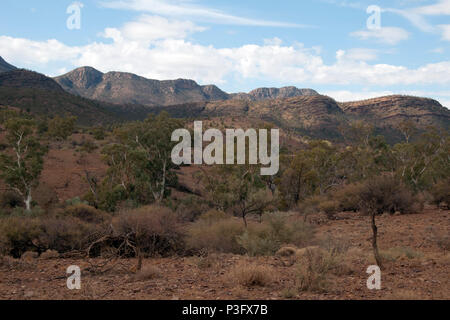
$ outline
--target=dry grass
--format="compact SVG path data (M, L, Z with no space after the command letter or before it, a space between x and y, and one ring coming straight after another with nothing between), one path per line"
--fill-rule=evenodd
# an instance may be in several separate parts
M134 279L137 281L143 281L152 280L161 277L162 273L161 269L155 266L151 265L146 265L142 267L142 269L135 274Z
M290 287L283 289L281 292L281 297L284 299L292 299L296 297L297 297L298 293L297 289L292 287Z
M218 259L216 255L212 254L209 255L204 257L195 257L194 262L195 264L198 268L203 270L210 269L218 265Z
M309 247L298 250L296 254L298 263L297 266L297 275L298 287L300 291L321 292L326 292L328 289L329 280L330 276L335 275L341 276L347 274L352 273L351 267L346 264L344 258L345 254L332 250L327 250L317 247Z
M399 289L393 293L389 296L389 299L394 300L418 300L420 299L416 291L407 289Z
M266 266L246 263L240 263L230 272L231 281L246 287L252 287L257 286L264 287L269 286L275 281L274 274L274 270L271 268Z
M380 250L380 254L383 260L390 261L392 262L404 259L415 259L423 257L423 253L420 252L413 249L409 247L393 247L395 248L390 248L386 250Z
M47 250L41 254L39 258L42 259L46 260L51 259L55 259L59 258L59 253L57 251L53 250Z

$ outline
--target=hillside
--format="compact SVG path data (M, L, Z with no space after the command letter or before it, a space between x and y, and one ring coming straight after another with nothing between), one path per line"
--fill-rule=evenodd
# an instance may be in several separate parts
M444 107L437 101L433 99L409 96L394 95L353 102L341 103L340 106L348 116L360 118L386 126L395 126L400 122L407 119L413 120L419 128L424 129L428 126L439 127L450 129L450 110Z
M104 74L94 68L88 67L82 67L72 71L55 79L64 89L73 94L92 99L114 103L122 103L140 104L149 106L158 105L172 105L181 103L228 99L228 95L214 85L202 86L198 85L195 81L182 79L162 81L148 79L129 73L115 72L111 72Z
M362 120L371 124L375 127L378 134L385 135L389 142L396 143L402 136L396 128L404 119L413 119L419 129L425 129L430 126L447 130L450 128L450 111L435 100L405 96L391 96L368 100L348 103L338 103L330 97L320 95L258 101L240 100L233 100L184 104L170 106L149 108L153 114L165 111L177 118L235 118L243 120L257 119L266 121L274 124L280 128L315 138L323 138L333 140L339 140L341 135L341 128L356 120Z
M0 58L0 72L5 72L9 71L14 70L17 68L8 63L1 57Z
M291 86L290 87L276 88L259 88L252 91L248 93L238 93L230 95L232 99L241 100L258 101L278 99L294 97L305 96L310 96L319 95L315 90L309 89L299 89L295 87Z
M54 80L43 75L31 71L23 70L14 70L12 71L0 73L0 105L10 107L15 107L32 113L39 116L70 115L74 115L78 117L79 124L90 125L109 123L124 120L135 120L144 118L148 113L147 108L137 105L119 105L104 103L83 98L66 92Z
M112 72L105 75L92 68L80 68L62 78L52 79L40 74L25 70L16 70L0 73L0 105L17 107L35 114L50 116L68 114L78 116L80 124L86 125L143 119L150 113L157 114L164 111L177 118L193 119L220 118L228 119L237 118L253 124L255 119L269 122L281 128L301 135L332 140L339 140L342 127L354 120L363 120L374 125L378 133L386 136L391 143L398 141L401 135L396 128L404 119L413 119L419 129L424 129L429 126L448 130L450 126L450 111L433 99L396 95L346 103L338 103L332 98L320 95L312 90L290 87L278 89L257 89L248 94L228 95L215 86L198 86L194 81L188 80L160 81L146 79L130 74ZM161 103L148 105L137 103L152 97ZM83 95L94 96L97 100L80 97L78 90L82 88ZM196 97L203 97L201 101L195 101ZM183 103L173 103L182 98ZM108 99L115 102L102 102ZM281 97L274 100L270 97Z

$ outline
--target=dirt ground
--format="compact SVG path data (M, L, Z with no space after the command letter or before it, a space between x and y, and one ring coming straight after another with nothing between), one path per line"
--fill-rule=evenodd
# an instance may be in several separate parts
M379 248L384 252L396 247L407 247L413 254L392 259L385 258L385 267L381 274L382 290L367 290L366 281L369 276L366 272L367 267L373 263L370 247L370 225L367 218L358 214L341 214L336 221L318 220L317 234L319 238L350 244L351 248L350 270L344 276L329 275L326 290L319 292L304 292L297 289L297 266L280 257L261 257L255 258L225 254L213 255L208 258L192 257L181 257L148 259L144 261L144 268L152 269L150 277L140 277L132 271L136 264L134 259L122 260L111 270L102 274L92 272L94 266L100 266L106 260L96 259L91 260L72 258L47 260L37 259L26 261L16 261L8 266L0 265L0 299L148 299L152 300L205 299L375 299L450 299L450 257L448 246L450 226L449 211L428 208L421 214L397 216L382 216L378 218L379 232ZM253 286L249 287L239 284L233 270L245 264L266 266L272 280L264 286ZM69 290L66 285L66 269L71 265L78 265L82 270L80 290Z

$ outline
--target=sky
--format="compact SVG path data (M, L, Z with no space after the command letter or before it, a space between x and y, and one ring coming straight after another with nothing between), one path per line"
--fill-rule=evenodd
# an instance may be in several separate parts
M95 0L68 1L64 0L2 0L0 15L0 56L13 65L53 76L60 75L82 66L91 66L103 72L116 71L131 72L148 78L161 80L183 78L192 79L203 85L215 84L227 92L246 92L259 87L296 86L300 88L312 88L339 101L351 101L392 94L404 94L434 98L450 109L450 0L301 0Z

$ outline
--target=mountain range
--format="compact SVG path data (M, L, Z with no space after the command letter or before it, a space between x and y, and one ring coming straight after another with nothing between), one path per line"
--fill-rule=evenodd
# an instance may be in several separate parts
M363 120L374 125L378 132L392 138L391 143L398 139L400 134L396 128L404 119L413 120L419 129L424 129L428 126L450 130L450 111L434 99L396 95L345 103L340 103L311 89L299 89L295 87L273 88L260 88L247 93L228 94L214 85L200 86L195 81L182 79L161 81L148 79L129 73L114 72L104 73L90 67L82 67L59 77L53 78L31 71L16 68L0 58L0 106L15 107L25 110L40 116L67 115L76 115L80 124L89 125L96 125L122 121L139 120L144 118L150 113L157 114L164 110L174 117L190 119L215 118L225 118L250 119L269 122L281 128L312 137L338 140L340 136L340 128L353 120Z
M126 103L139 104L149 106L164 106L195 102L227 100L234 99L239 100L258 101L270 99L284 98L307 95L318 95L317 92L311 89L299 89L294 87L276 88L260 88L247 93L228 94L214 85L209 85L201 86L192 80L182 79L161 81L144 78L131 73L115 72L103 73L91 67L81 67L61 76L54 78L66 91L87 98L113 103Z

